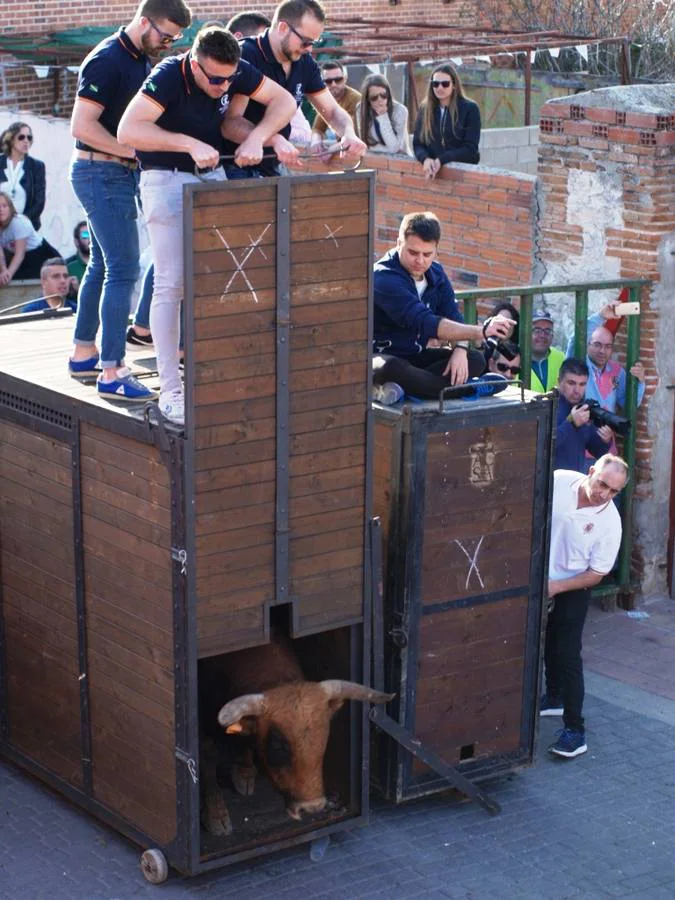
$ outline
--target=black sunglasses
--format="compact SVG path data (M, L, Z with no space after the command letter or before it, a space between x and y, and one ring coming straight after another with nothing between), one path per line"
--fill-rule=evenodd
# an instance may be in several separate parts
M338 76L334 77L324 77L323 80L326 85L334 84L338 84L344 81L344 76Z
M452 80L432 80L431 83L432 88L440 88L438 87L447 88L452 84Z
M511 366L505 363L497 362L496 367L499 371L503 373L510 372L515 376L519 375L522 369L518 366Z
M288 22L286 22L290 30L298 37L301 42L302 47L309 48L314 46L319 43L319 40L312 40L307 38L298 31L293 25Z
M31 134L17 134L17 139L21 140L25 140L29 142L33 142L33 135Z
M385 92L381 93L377 93L375 94L369 93L368 98L370 102L374 102L380 100L384 100L388 99L388 94Z
M226 83L231 83L236 77L238 73L237 69L232 75L226 76L214 76L209 74L198 60L196 60L198 66L201 70L210 85L217 86L221 86Z
M151 26L158 34L161 44L165 45L169 45L181 39L183 36L182 32L176 35L172 35L161 30L149 16L145 16Z

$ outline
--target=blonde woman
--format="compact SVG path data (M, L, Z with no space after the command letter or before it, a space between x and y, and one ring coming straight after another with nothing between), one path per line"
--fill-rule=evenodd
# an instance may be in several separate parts
M408 131L408 111L406 107L393 99L390 85L386 78L377 74L366 76L361 88L362 98L356 108L356 120L359 137L367 144L369 152L400 153L411 155L410 142Z
M435 69L430 80L426 98L420 107L414 131L413 146L414 155L423 167L425 178L430 181L435 178L444 164L451 162L477 164L480 158L478 148L481 126L480 112L477 105L465 96L459 76L451 64L442 64Z

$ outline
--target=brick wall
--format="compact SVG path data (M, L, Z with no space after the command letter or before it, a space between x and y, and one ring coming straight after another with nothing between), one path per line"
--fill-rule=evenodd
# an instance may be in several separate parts
M438 179L428 183L422 176L420 163L397 157L382 158L378 153L366 157L365 165L377 171L375 234L376 253L380 255L395 244L402 215L411 211L429 209L438 215L442 223L443 236L439 258L447 270L456 289L495 287L531 282L534 247L536 178L529 175L460 164L444 167Z
M670 452L672 433L672 401L664 388L675 376L672 347L675 331L670 322L675 241L675 85L657 85L605 89L551 102L542 107L540 122L539 168L542 202L538 259L547 282L634 277L653 279L654 289L643 292L641 322L641 355L647 369L646 395L637 417L636 563L645 593L664 589L665 537L668 531L667 506L670 483ZM620 331L617 350L621 356L623 336Z
M386 0L328 0L325 4L330 24L331 13L340 17L357 16L390 20L441 21L451 25L470 25L475 16L475 0L457 0L449 5L440 0L417 0L413 9L406 0L393 6ZM0 33L33 33L66 29L91 24L92 4L83 0L3 0ZM252 7L271 16L276 4L272 3L255 4L214 0L187 0L195 19L218 19L226 21L236 12ZM116 25L130 20L137 6L136 2L121 0L98 0L95 4L96 25L109 24Z

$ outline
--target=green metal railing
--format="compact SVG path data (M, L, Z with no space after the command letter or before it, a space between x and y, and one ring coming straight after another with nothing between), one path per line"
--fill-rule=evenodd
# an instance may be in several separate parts
M575 357L585 360L586 354L589 293L593 291L628 288L630 302L638 302L643 289L652 283L647 279L618 279L574 284L534 285L489 289L458 291L455 296L462 302L465 321L472 324L477 323L477 303L482 300L491 301L519 299L519 342L523 383L529 388L531 381L531 356L533 299L535 295L570 293L575 294ZM627 316L626 372L627 376L626 401L623 413L634 425L623 441L623 455L629 467L630 478L622 494L622 540L616 577L613 581L606 579L592 591L595 596L629 592L632 544L632 513L635 485L634 481L637 401L638 381L628 371L639 358L640 342L640 315Z

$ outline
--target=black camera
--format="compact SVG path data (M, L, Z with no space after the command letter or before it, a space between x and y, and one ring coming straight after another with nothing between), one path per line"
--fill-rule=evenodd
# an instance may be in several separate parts
M601 427L607 425L611 428L618 434L625 437L629 432L631 428L631 423L629 419L617 415L603 408L596 399L589 398L585 398L580 405L584 404L588 407L591 421L596 427Z
M498 352L508 360L511 361L518 355L518 351L514 344L510 341L503 341L494 337L489 337L484 341L491 350L490 356Z

